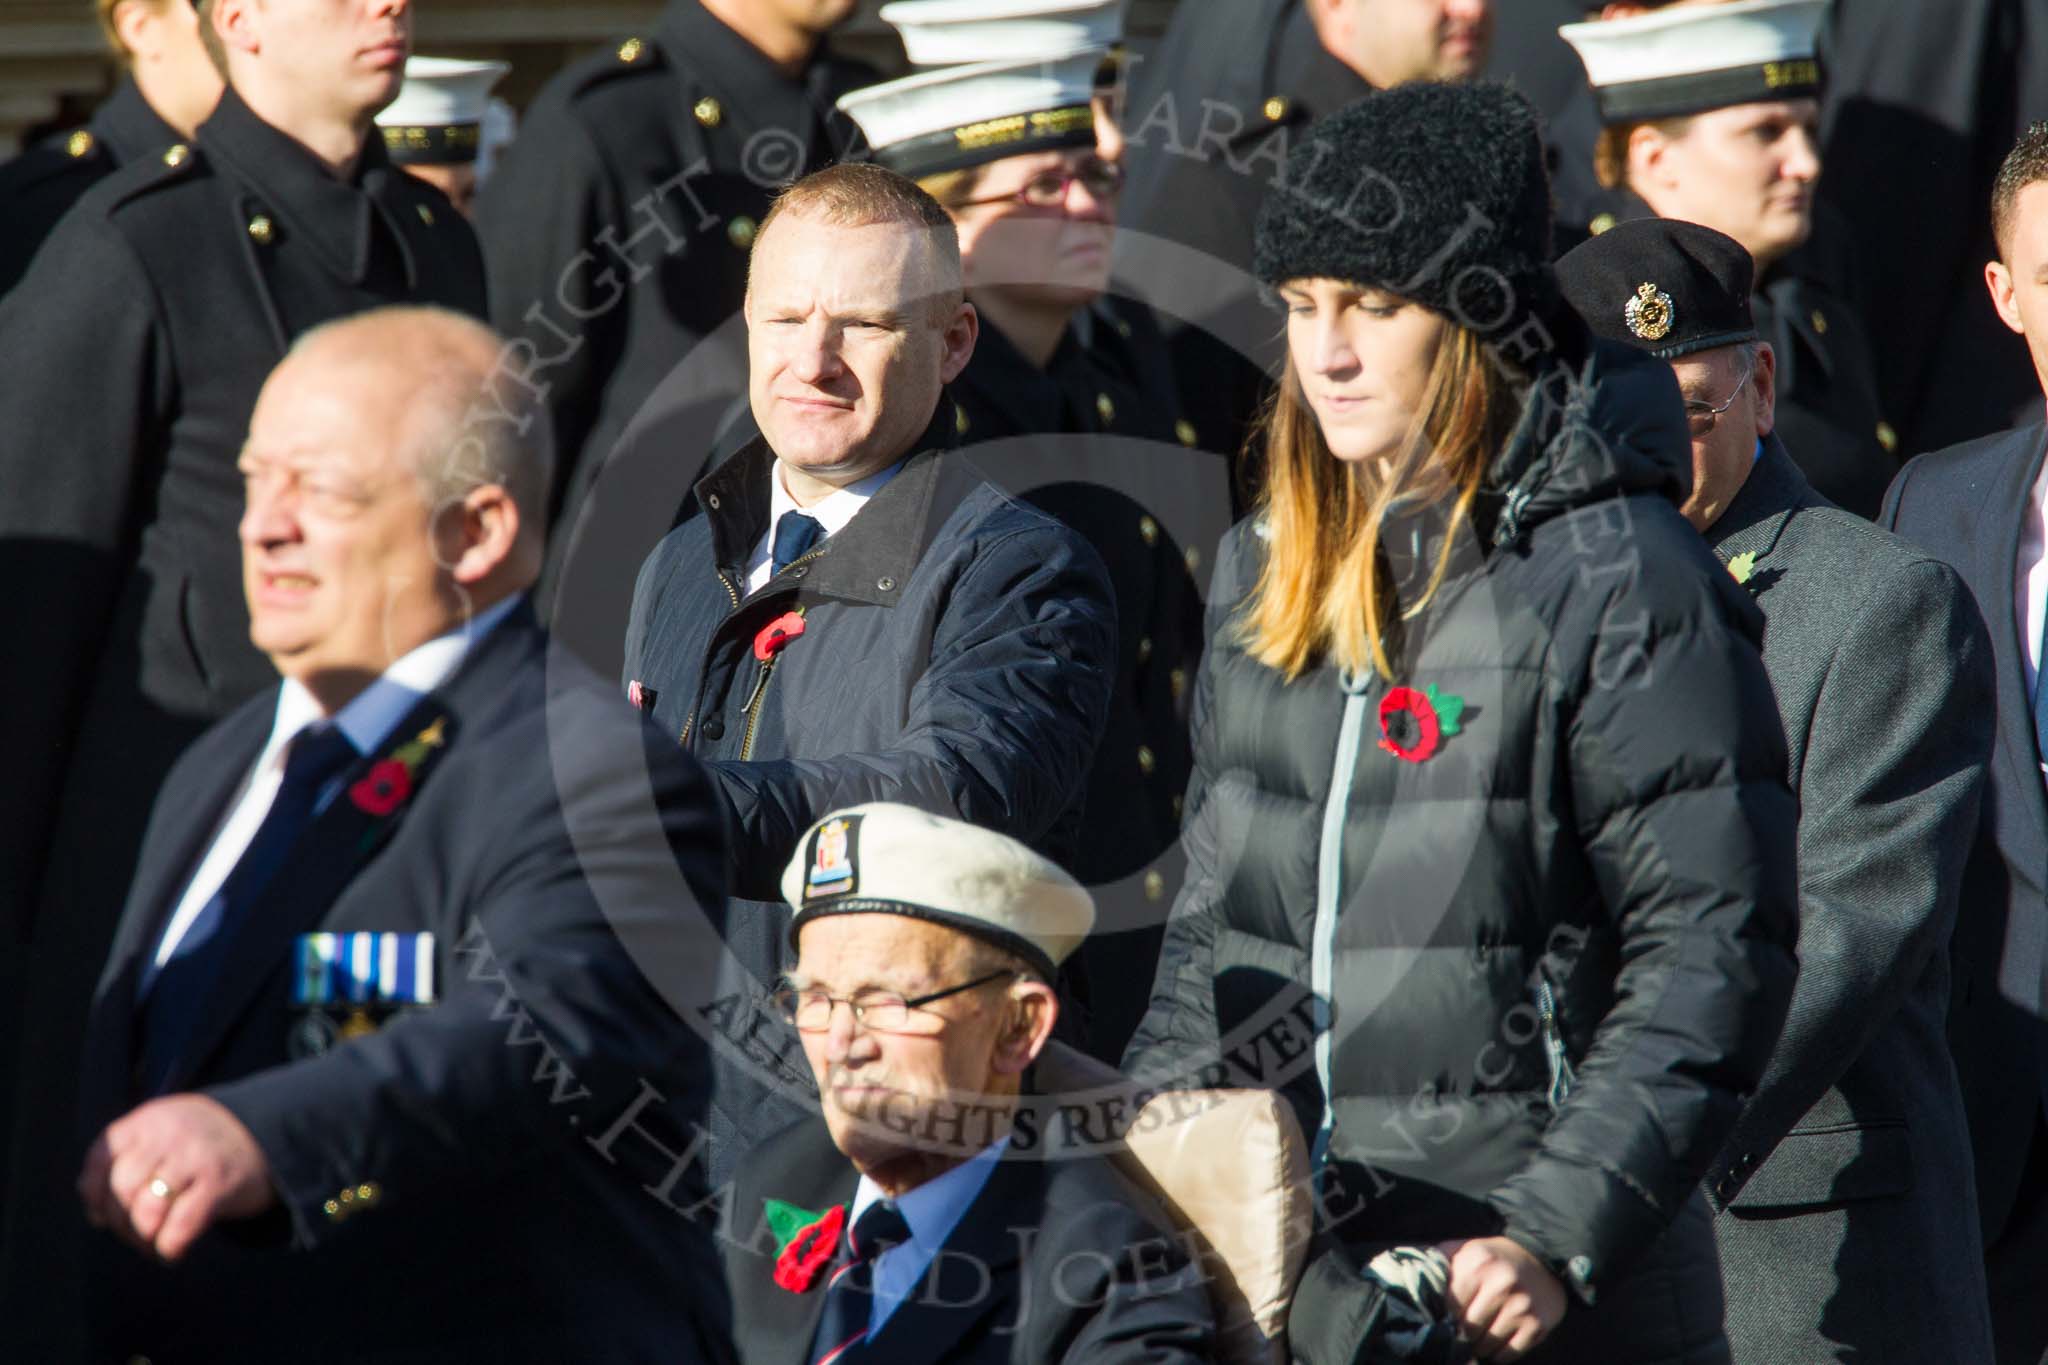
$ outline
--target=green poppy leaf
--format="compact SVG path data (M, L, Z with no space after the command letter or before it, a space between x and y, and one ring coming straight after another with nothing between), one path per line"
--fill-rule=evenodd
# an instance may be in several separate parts
M1440 734L1447 736L1459 734L1461 729L1461 717L1466 705L1465 699L1455 694L1442 693L1433 685L1426 688L1426 695L1437 714Z
M1754 573L1757 555L1753 550L1732 557L1727 563L1728 570L1738 584L1747 584Z
M823 1211L810 1211L776 1199L764 1199L766 1219L776 1239L778 1254L787 1247L799 1232L824 1217Z

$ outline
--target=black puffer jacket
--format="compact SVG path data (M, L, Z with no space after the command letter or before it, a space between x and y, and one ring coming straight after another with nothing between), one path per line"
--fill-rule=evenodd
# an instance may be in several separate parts
M1408 628L1396 662L1400 684L1435 695L1441 734L1431 757L1406 762L1381 746L1388 684L1322 667L1291 683L1244 653L1229 622L1259 571L1262 526L1243 523L1227 537L1209 612L1214 631L1195 695L1197 769L1187 819L1188 883L1173 912L1151 1006L1126 1063L1152 1084L1274 1084L1287 1089L1322 1162L1324 1225L1343 1243L1425 1242L1503 1232L1541 1257L1572 1289L1577 1302L1538 1359L1625 1362L1718 1359L1721 1299L1709 1224L1688 1202L1776 1039L1794 977L1794 821L1782 733L1758 652L1762 617L1672 506L1689 445L1669 367L1602 345L1571 377L1569 402L1533 405L1493 471L1491 488L1437 598ZM1392 570L1408 592L1425 579L1434 551L1418 517L1392 536ZM1426 741L1412 715L1389 720L1395 741Z

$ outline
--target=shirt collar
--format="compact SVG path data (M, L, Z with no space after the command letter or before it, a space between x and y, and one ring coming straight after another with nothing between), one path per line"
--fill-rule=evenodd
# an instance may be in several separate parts
M970 1159L897 1197L894 1202L909 1228L913 1245L926 1256L936 1254L981 1192L1011 1141L1008 1134ZM849 1226L857 1222L866 1209L885 1197L879 1188L864 1175L860 1179L850 1211Z
M416 647L394 663L330 719L339 726L359 755L375 752L420 699L449 680L473 646L509 615L525 595L517 593L481 612L457 628ZM281 687L271 736L261 763L272 760L283 746L307 727L328 719L317 701L298 679L286 679Z
M801 511L820 523L824 536L830 536L843 528L880 489L888 483L902 467L902 461L854 483L838 489L818 503L808 508L799 508L784 486L782 463L778 459L771 467L770 481L771 489L770 514L767 533L771 538L783 514L790 511Z

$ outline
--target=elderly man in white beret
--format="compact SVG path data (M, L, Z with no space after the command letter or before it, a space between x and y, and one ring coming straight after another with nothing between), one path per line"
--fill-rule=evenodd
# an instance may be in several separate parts
M1041 1125L1018 1119L1027 1074L1050 1038L1060 1005L1050 981L1095 921L1088 893L1056 866L1012 838L898 805L878 802L833 813L809 830L782 880L798 960L777 1000L800 1035L822 1099L823 1122L807 1117L749 1152L735 1171L727 1263L740 1356L747 1365L820 1365L859 1362L1191 1362L1210 1358L1214 1321L1199 1270L1165 1212L1097 1152L1052 1148Z

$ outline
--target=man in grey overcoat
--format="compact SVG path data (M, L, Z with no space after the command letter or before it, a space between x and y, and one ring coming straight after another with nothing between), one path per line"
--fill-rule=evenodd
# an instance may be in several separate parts
M1792 786L1799 800L1799 979L1786 1025L1763 1080L1709 1174L1735 1365L1817 1361L1989 1363L1992 1356L1969 1143L1958 1080L1944 1037L1950 990L1949 945L1996 726L1991 642L1973 599L1953 569L1815 494L1774 433L1776 358L1751 321L1752 259L1736 241L1696 224L1654 218L1623 224L1569 252L1557 267L1566 296L1594 332L1671 361L1687 404L1695 484L1682 510L1767 616L1763 655L1787 738Z

